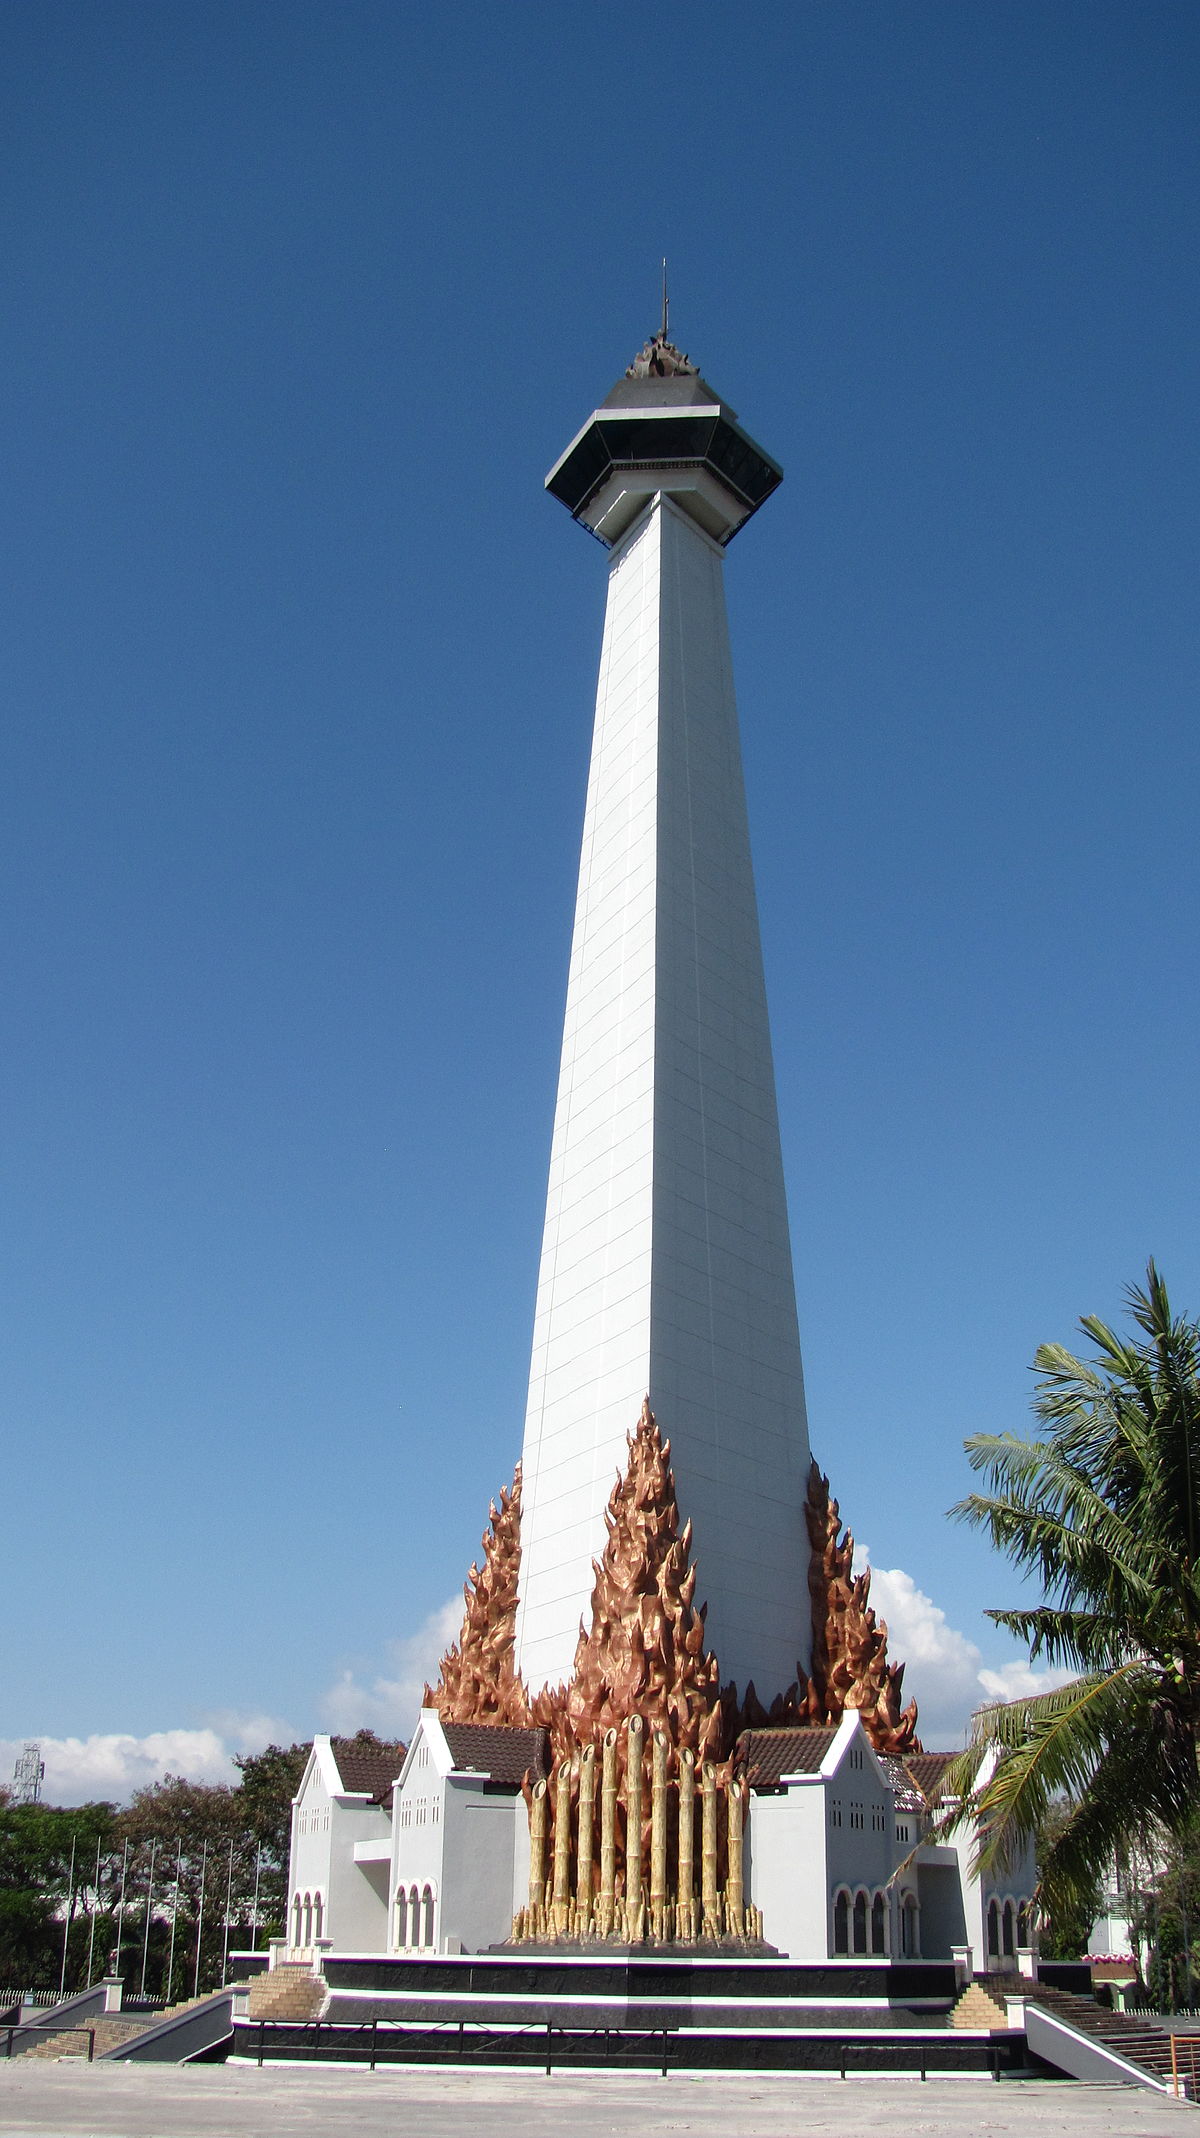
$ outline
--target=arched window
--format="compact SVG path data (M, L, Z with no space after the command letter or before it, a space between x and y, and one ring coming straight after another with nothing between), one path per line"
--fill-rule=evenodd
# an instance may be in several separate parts
M323 1924L324 1916L323 1899L319 1892L314 1898L314 1927L313 1932L314 1940L320 1940L323 1936Z
M867 1896L861 1889L855 1896L853 1910L853 1950L856 1955L864 1955L868 1952L867 1931Z
M432 1949L434 1945L434 1899L430 1886L426 1884L423 1894L423 1937L422 1942L425 1949Z
M304 1897L303 1922L303 1946L308 1947L312 1945L312 1899L311 1894L306 1893Z
M1030 1910L1028 1902L1023 1902L1019 1905L1017 1920L1017 1946L1026 1947L1030 1944Z
M911 1893L906 1895L903 1903L901 1921L901 1944L903 1958L914 1958L919 1956L919 1910L916 1898Z
M1014 1950L1015 1908L1010 1899L1004 1904L1002 1922L1002 1948L1004 1956L1012 1958Z
M407 1944L408 1920L407 1890L402 1888L397 1891L395 1902L396 1917L395 1928L395 1947L401 1951Z
M883 1893L877 1893L873 1899L871 1913L871 1950L873 1955L884 1955L886 1951L886 1908Z
M846 1890L842 1889L837 1892L834 1902L834 1947L835 1955L849 1955L849 1898Z
M999 1957L1000 1943L999 1908L994 1898L989 1903L987 1914L987 1948L989 1957Z
M420 1904L418 1891L415 1885L410 1889L409 1902L410 1917L409 1934L409 1944L411 1949L420 1949L421 1941Z

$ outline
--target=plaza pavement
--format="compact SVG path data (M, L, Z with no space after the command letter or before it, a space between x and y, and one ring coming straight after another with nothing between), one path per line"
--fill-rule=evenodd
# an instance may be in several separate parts
M856 2138L884 2126L891 2138L1185 2138L1198 2109L1140 2090L1037 2081L802 2079L798 2078L580 2075L310 2068L54 2063L20 2059L0 2063L0 2131L7 2138L328 2138L482 2138L626 2138Z

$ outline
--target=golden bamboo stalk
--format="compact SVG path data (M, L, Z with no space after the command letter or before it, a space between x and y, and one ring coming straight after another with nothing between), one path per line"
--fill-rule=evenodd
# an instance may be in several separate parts
M576 1898L576 1929L579 1936L586 1936L591 1924L592 1906L592 1878L594 1831L595 1759L594 1746L588 1745L583 1750L580 1760L577 1853Z
M553 1874L553 1926L556 1934L562 1935L569 1929L570 1917L571 1809L571 1770L569 1758L565 1757L559 1763L556 1791Z
M667 1933L667 1855L669 1739L664 1731L656 1730L653 1734L650 1869L650 1908L652 1933L656 1941L663 1942Z
M745 1927L743 1868L743 1785L740 1779L731 1778L726 1789L727 1813L727 1859L726 1904L727 1926L731 1934L742 1937Z
M687 1747L679 1754L679 1808L677 1862L677 1935L685 1942L693 1942L695 1937L694 1866L694 1817L695 1753Z
M602 1938L610 1936L613 1930L615 1907L616 1818L618 1791L617 1761L618 1735L616 1728L610 1728L604 1735L602 1757L601 1834L601 1866L599 1908L599 1932Z
M702 1910L704 1935L719 1937L721 1930L717 1875L717 1783L714 1763L707 1761L703 1764L701 1778L702 1808Z
M631 1941L640 1937L639 1915L643 1904L642 1855L641 1849L643 1724L641 1716L633 1715L627 1724L626 1773L626 1848L625 1887Z
M531 1795L529 1818L530 1828L530 1857L528 1903L532 1926L542 1905L545 1876L545 1858L547 1815L547 1782L543 1778L534 1785Z

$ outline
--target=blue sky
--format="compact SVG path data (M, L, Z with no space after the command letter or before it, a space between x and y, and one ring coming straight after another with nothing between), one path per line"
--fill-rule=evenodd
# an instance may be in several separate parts
M937 1737L1015 1652L979 1615L1015 1592L1008 1569L943 1515L967 1485L964 1433L1026 1424L1033 1347L1120 1303L1153 1252L1179 1303L1200 1311L1196 1132L1196 402L1200 21L1186 4L816 4L743 11L345 4L11 0L0 21L0 213L5 241L2 818L4 1047L0 1051L4 1612L0 1744L42 1734L59 1794L189 1763L206 1773L265 1731L399 1720L519 1447L604 583L603 554L541 492L542 475L656 322L658 258L670 255L675 335L786 471L784 488L731 550L728 579L815 1450L873 1560Z

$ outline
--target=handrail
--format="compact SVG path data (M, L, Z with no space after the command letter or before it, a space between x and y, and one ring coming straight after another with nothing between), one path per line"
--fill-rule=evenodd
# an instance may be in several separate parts
M548 2075L553 2068L553 2041L555 2034L577 2040L582 2036L589 2040L603 2039L607 2058L610 2038L643 2040L647 2045L661 2041L660 2073L666 2078L668 2069L669 2037L679 2029L654 2026L554 2027L552 2023L535 2022L522 2025L473 2023L469 2039L464 2020L392 2022L388 2030L395 2035L457 2035L458 2059L484 2048L499 2034L508 2039L545 2036L545 2069ZM378 2017L369 2021L357 2022L322 2019L303 2022L305 2033L311 2032L314 2047L319 2049L322 2029L340 2034L371 2035L370 2070L376 2069L378 2048ZM257 2064L260 2069L264 2059L265 2029L276 2022L262 2018L258 2019Z
M1195 2098L1197 2089L1197 2054L1198 2038L1194 2032L1178 2033L1170 2031L1172 2085L1175 2097L1180 2098L1181 2066L1180 2044L1186 2044L1188 2053L1187 2058L1188 2070L1182 2074L1184 2091L1183 2098ZM1191 2096L1186 2090L1190 2082L1192 2090Z

